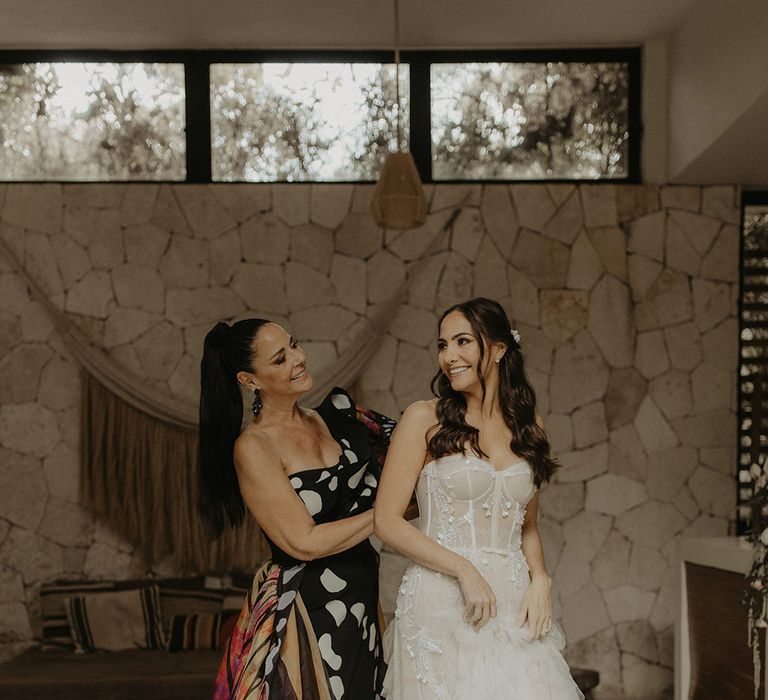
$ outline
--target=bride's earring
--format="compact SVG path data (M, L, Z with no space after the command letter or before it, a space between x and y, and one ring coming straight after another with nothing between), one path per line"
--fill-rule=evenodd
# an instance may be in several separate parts
M259 389L254 389L254 399L251 405L251 409L254 417L258 417L262 407L262 403Z
M500 363L500 358L497 357L495 360L495 363L498 364Z

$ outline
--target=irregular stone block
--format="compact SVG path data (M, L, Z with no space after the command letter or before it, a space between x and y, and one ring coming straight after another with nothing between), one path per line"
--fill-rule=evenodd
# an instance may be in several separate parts
M335 289L331 281L327 276L308 266L297 262L289 262L286 266L286 275L288 310L291 312L322 305L333 304L337 301Z
M602 261L591 240L587 233L582 231L578 236L572 248L566 286L570 288L589 290L601 276L604 269Z
M627 580L630 551L630 542L616 531L612 530L601 547L597 552L591 562L594 583L604 591L624 584Z
M451 249L470 262L474 262L479 248L485 234L482 223L479 209L466 207L461 211L454 223L451 239Z
M158 270L166 288L191 289L207 287L209 283L210 258L208 245L205 241L181 236L174 236L160 263Z
M618 369L611 372L604 400L606 417L609 429L613 430L632 421L635 417L639 406L647 392L647 383L635 368Z
M738 341L739 337L738 324L736 318L728 318L713 329L702 334L701 339L704 361L712 366L736 373L738 358Z
M632 292L632 299L636 301L644 299L648 291L661 273L663 266L655 261L640 255L630 255L628 261L628 273L630 285Z
M194 324L212 324L218 321L232 318L244 312L246 307L241 300L227 287L211 287L206 289L190 290L172 290L168 292L166 318L180 327ZM250 307L253 311L268 312L269 308L263 308L268 305L269 299L265 299L258 294L258 290L253 283L243 282L242 292L254 300L264 302L257 307ZM242 274L246 275L253 271L246 269L252 266L243 265L240 269L246 268ZM280 308L284 308L285 303L283 297Z
M693 393L693 405L696 413L701 413L711 411L728 410L730 406L732 393L735 389L734 382L734 370L724 370L704 362L691 373L691 382Z
M367 299L370 304L383 303L391 300L405 281L405 266L402 260L387 251L382 250L371 257L367 264L367 280L368 290Z
M589 185L579 186L586 227L614 226L618 224L618 213L615 188L611 186Z
M630 367L633 363L635 339L635 329L632 323L632 308L628 287L611 276L605 276L597 285L592 292L590 299L588 329L611 367Z
M635 417L634 424L645 450L649 454L672 448L678 444L677 436L656 405L650 397L646 396L643 400Z
M607 468L608 447L606 442L586 449L562 453L558 458L562 466L555 474L556 482L560 484L589 479L605 472Z
M338 306L321 306L311 309L301 310L290 315L290 324L295 336L309 338L315 341L335 341L350 326L357 320L357 316L352 312ZM339 347L340 353L343 348Z
M333 184L312 184L311 189L311 221L330 230L336 229L340 224L349 211L354 190L353 185Z
M605 592L604 595L610 617L614 623L619 623L646 618L650 613L656 597L655 592L646 591L631 585L625 585Z
M50 241L60 269L62 282L65 289L69 289L85 275L91 269L91 261L85 248L72 238L63 234L59 234Z
M284 270L281 266L273 265L249 264L241 264L236 271L230 288L244 301L248 308L266 314L274 313L283 314L289 310L285 294ZM171 297L169 292L169 307Z
M438 368L435 360L434 353L399 340L392 391L399 404L409 404L415 401L428 399L432 396L429 387L431 380Z
M296 226L310 222L310 199L311 185L305 184L289 183L291 184L272 184L272 209L274 214L289 226Z
M179 233L192 236L192 232L183 212L179 201L176 192L177 187L183 187L183 185L176 186L166 185L161 185L158 192L150 222L155 225L172 233Z
M612 515L617 515L638 505L647 499L646 487L641 483L625 477L609 473L598 476L587 483L586 502L586 508L591 511Z
M89 514L78 504L52 497L47 501L43 520L37 533L52 541L62 545L72 547L89 545L91 538L91 519Z
M331 265L330 278L335 290L339 304L357 313L365 313L367 305L366 300L366 265L364 261L357 258L339 254L334 254Z
M635 219L658 210L660 206L660 188L656 185L638 185L617 185L617 204L619 221L623 222Z
M61 547L28 530L14 527L10 532L0 548L0 562L21 574L26 586L42 581L53 579L63 571L63 559Z
M394 337L411 343L418 346L428 348L434 351L437 343L437 320L434 314L425 310L405 304L402 304L399 308L391 323L389 331Z
M538 289L524 274L514 267L507 266L509 297L499 301L505 308L510 319L514 323L526 323L537 328L540 324L540 310Z
M695 368L701 360L702 354L699 333L696 325L692 322L669 327L664 329L665 340L672 366L682 370L689 371Z
M584 218L581 210L579 194L574 190L572 194L566 199L552 218L544 227L542 231L545 235L566 244L570 245L583 228L584 224Z
M591 583L591 575L589 563L577 548L567 544L564 548L557 567L554 571L554 579L557 583L557 588L563 601L568 601L584 586Z
M151 378L165 380L169 378L179 361L184 351L183 335L181 331L170 323L163 321L152 328L132 344L142 368L142 375Z
M739 275L739 247L740 235L738 227L733 225L725 225L721 229L715 242L703 260L700 274L707 278L737 283Z
M183 209L187 221L196 237L206 239L213 239L236 226L236 221L219 202L208 185L185 184L187 185L175 187L175 193Z
M543 290L540 295L540 306L542 321L542 329L549 339L557 346L572 337L586 326L587 319L588 297L586 292L580 291L558 290Z
M522 229L510 261L541 289L553 288L558 289L564 287L568 271L569 259L569 249L565 246L526 229Z
M628 246L629 252L640 254L660 262L664 262L664 247L667 216L666 212L658 211L641 217L631 222Z
M43 516L47 494L46 483L39 459L29 455L16 453L0 447L0 457L2 465L0 472L0 511L5 519L14 524L34 531L40 523Z
M554 365L550 387L552 404L564 412L569 412L578 407L603 398L608 385L609 371L596 345L588 333L582 332L555 350Z
M482 203L481 211L484 227L500 252L504 259L508 258L517 238L519 227L519 223L511 199L509 188L505 185L496 185L488 184L483 186Z
M634 585L649 591L658 591L669 573L670 567L667 561L657 549L634 543L632 549L628 572L628 578Z
M324 275L328 275L334 253L333 234L328 230L312 225L304 225L292 229L290 233L291 246L290 251L290 257L292 262L302 263L317 270Z
M72 502L79 502L80 466L80 456L74 449L63 443L53 450L43 461L43 468L47 485L47 490L51 496Z
M698 275L701 263L700 255L689 241L681 228L676 222L675 218L671 216L668 221L666 244L665 249L667 267L694 276Z
M733 185L726 186L713 186L702 188L702 213L713 218L732 224L739 224L740 220L740 208L737 199L737 190Z
M592 583L588 583L568 601L564 604L563 615L563 626L567 637L572 644L589 637L606 628L611 624L603 599L599 591Z
M135 226L148 223L152 216L159 189L158 185L132 183L124 188L124 193L120 207L120 222L122 226Z
M448 253L445 259L445 268L439 282L436 303L437 309L440 313L454 304L465 301L471 297L474 276L472 266L465 260L454 253ZM369 271L369 290L371 285ZM369 300L371 300L369 291Z
M626 243L624 231L617 227L588 229L588 233L602 261L606 271L624 282L628 281L628 277L626 257Z
M278 264L287 261L290 242L290 235L289 228L280 220L271 214L262 214L255 217L242 224L239 228L241 243L241 248L244 261L249 262L267 264Z
M141 309L151 312L161 313L164 308L164 289L163 282L156 270L145 266L128 263L113 270L111 275L117 301L120 306L132 309Z
M665 372L670 367L670 363L662 331L649 331L640 333L636 337L636 344L634 364L637 369L645 379L651 379Z
M679 209L694 212L698 212L700 203L700 188L696 187L682 186L666 186L661 189L661 207L665 209Z
M475 278L474 283L474 295L498 300L508 296L507 271L507 266L506 262L499 252L490 238L486 237L481 246L474 265Z
M714 282L704 279L694 279L692 283L695 320L700 332L710 329L729 315L737 313L732 300L732 293L730 284Z
M701 510L705 513L724 518L733 517L733 478L705 467L699 467L688 481L688 485Z
M579 513L584 507L585 492L583 483L578 482L564 484L554 483L548 484L542 489L540 497L540 507L543 514L560 522L567 520Z
M383 240L383 230L377 227L369 213L350 213L345 218L336 233L336 252L366 259L381 249Z
M263 183L251 184L225 183L221 184L211 184L207 186L210 192L236 222L243 223L255 216L269 211L271 207L271 186Z
M648 291L646 297L651 300L658 325L665 326L683 322L693 319L693 305L689 282L689 278L683 274L666 268L659 276Z
M604 442L608 437L608 433L605 419L604 402L595 402L578 409L574 412L572 417L576 448L582 448L600 442Z
M651 380L649 387L649 392L654 402L659 408L667 419L677 418L691 413L693 409L693 401L688 373L678 370L670 370L664 374Z
M0 443L14 451L35 456L41 458L49 454L54 447L60 442L61 438L55 414L48 409L35 403L26 403L22 404L5 404L0 407Z
M609 469L611 473L644 482L646 477L646 455L638 434L633 424L629 423L611 431L609 445Z
M650 500L635 508L618 515L615 523L618 530L632 541L637 542L648 547L658 549L685 526L685 519L671 504Z
M42 373L37 399L38 403L55 411L80 408L80 389L82 377L82 370L79 364L68 356L55 354L45 367Z
M630 688L639 695L646 696L652 696L667 692L671 689L673 682L673 675L671 669L652 664L631 654L623 653L622 658L622 679L625 687Z
M36 184L10 184L6 186L2 212L2 220L9 224L43 233L57 234L61 229L62 223L62 188L60 184Z
M0 393L3 403L21 403L33 401L36 399L42 369L51 358L52 352L49 345L22 343L0 359Z
M126 259L128 263L137 263L153 268L157 267L168 246L170 235L167 231L155 225L148 223L127 227L123 233Z

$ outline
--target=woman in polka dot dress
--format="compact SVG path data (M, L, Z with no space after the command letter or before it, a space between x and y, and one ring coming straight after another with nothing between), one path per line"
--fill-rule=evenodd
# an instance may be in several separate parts
M299 407L296 400L313 385L303 350L281 326L261 319L249 319L230 325L219 323L206 335L201 370L199 469L202 513L217 534L226 526L240 524L249 510L268 539L273 556L257 573L219 669L213 700L267 699L378 700L385 672L378 612L378 554L368 540L373 531L372 506L394 421L355 405L345 391L334 388L315 411ZM242 386L253 392L253 418L242 427Z

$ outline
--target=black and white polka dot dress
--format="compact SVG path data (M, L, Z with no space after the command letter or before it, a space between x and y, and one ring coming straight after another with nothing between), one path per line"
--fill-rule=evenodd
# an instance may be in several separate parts
M215 698L236 698L253 696L275 698L332 698L336 700L376 700L380 695L386 668L383 657L378 601L378 555L368 539L341 553L307 562L295 560L270 541L272 560L257 574L246 608L241 615L220 671ZM355 405L344 390L333 389L317 410L341 448L340 462L331 467L304 470L291 475L291 483L318 525L362 513L372 507L394 421L375 412Z

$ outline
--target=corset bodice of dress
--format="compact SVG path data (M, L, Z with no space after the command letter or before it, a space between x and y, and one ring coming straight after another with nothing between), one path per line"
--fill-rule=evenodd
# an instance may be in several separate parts
M449 549L510 556L520 552L521 532L526 506L535 492L531 469L525 460L517 460L503 469L496 470L489 462L468 453L443 456L425 465L418 482L416 490L420 513L420 529L431 538Z

